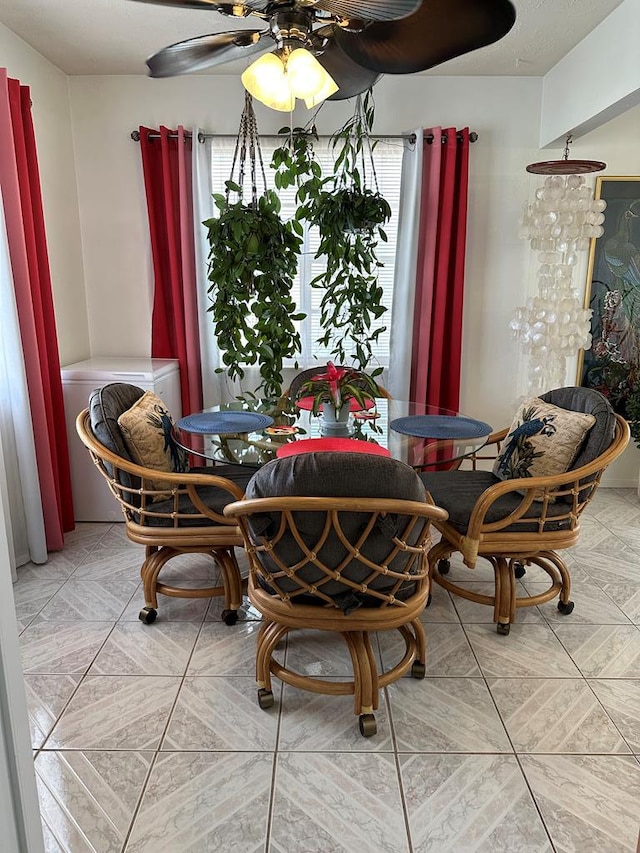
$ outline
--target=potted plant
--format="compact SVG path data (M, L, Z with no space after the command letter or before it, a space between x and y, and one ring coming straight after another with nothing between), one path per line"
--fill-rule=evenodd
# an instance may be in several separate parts
M325 372L315 375L301 385L297 398L312 397L312 412L317 415L322 411L321 431L338 434L347 432L352 398L362 410L367 407L367 401L379 396L380 392L374 378L358 370L348 367L338 367L329 360Z
M380 265L375 250L379 240L386 242L387 236L382 227L391 216L390 206L378 191L370 136L374 115L374 106L371 91L363 98L358 95L354 115L332 136L332 145L337 153L334 165L334 173L301 205L300 216L320 230L320 244L315 257L325 260L325 270L311 282L311 286L323 290L320 306L323 335L317 340L321 345L331 347L331 353L341 362L352 352L359 368L364 369L372 359L372 345L387 328L376 324L388 308L382 304L383 290L378 284L377 272ZM372 181L373 189L368 186L368 181Z
M220 214L204 222L208 230L209 254L210 308L224 367L218 368L217 372L227 371L231 379L244 377L243 365L258 364L261 380L259 387L267 397L277 397L281 392L283 360L300 352L300 338L295 323L306 316L298 311L290 293L297 268L301 240L292 224L283 222L280 216L281 203L276 193L267 189L263 168L264 192L257 197L254 163L262 163L251 98L247 93L236 149L242 144L242 154L233 162L239 164L239 181L226 181L226 193L212 196ZM252 198L248 204L243 198L244 159L249 151L252 165ZM237 194L237 202L230 201L231 192Z

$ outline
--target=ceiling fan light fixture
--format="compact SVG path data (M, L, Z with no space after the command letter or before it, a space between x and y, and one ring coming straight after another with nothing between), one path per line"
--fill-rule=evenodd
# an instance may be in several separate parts
M249 93L262 103L273 109L288 112L294 109L296 97L303 99L309 110L337 91L338 86L330 75L310 52L304 48L297 48L291 52L285 51L262 55L246 69L241 76L242 83Z
M286 73L291 91L297 98L314 100L314 105L337 91L338 86L328 73L313 55L307 50L303 48L297 48L290 53L286 61ZM315 100L319 94L326 92L321 98Z
M290 89L284 65L280 57L275 53L269 53L261 56L246 69L241 76L241 80L246 90L260 102L273 109L286 112L293 110L295 105L295 98Z

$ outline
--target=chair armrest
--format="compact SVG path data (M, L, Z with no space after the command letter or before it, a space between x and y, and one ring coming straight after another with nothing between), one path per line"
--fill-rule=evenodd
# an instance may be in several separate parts
M134 465L126 469L128 473L140 476L140 486L136 489L118 483L117 471L114 465L114 475L110 483L111 489L120 503L127 516L144 526L160 522L166 525L170 518L173 522L172 526L178 528L184 526L183 522L188 521L190 527L200 518L202 525L213 524L228 526L232 523L220 512L205 502L200 493L200 489L212 487L226 493L227 497L221 500L231 502L239 500L243 497L243 490L235 483L225 478L212 474L168 473L154 471ZM162 486L157 483L160 478Z
M229 526L234 524L220 512L206 504L199 493L199 489L212 487L228 494L228 503L243 498L244 492L237 484L227 478L208 473L166 472L148 468L127 460L108 449L97 440L91 431L88 410L84 409L77 418L76 425L79 437L90 453L97 468L106 481L112 494L120 504L126 519L140 525L181 527L181 521L188 522L191 527L197 526L200 519L203 526L214 524Z
M599 484L602 474L608 465L623 452L629 441L629 426L621 416L617 416L616 430L613 441L607 450L589 464L554 475L504 480L489 487L477 501L470 516L467 534L471 539L479 539L483 532L493 532L507 527L523 518L536 498L542 510L535 518L542 526L548 518L547 508L559 498L564 498L570 508L565 516L553 515L554 519L571 516L573 523L592 498ZM486 514L496 501L507 494L516 492L523 495L516 509L500 520L485 524Z

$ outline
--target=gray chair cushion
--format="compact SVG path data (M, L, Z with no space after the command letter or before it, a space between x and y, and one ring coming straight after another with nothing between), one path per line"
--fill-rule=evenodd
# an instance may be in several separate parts
M326 453L303 454L270 462L257 472L246 487L246 498L297 496L390 498L425 502L424 489L413 469L401 462L388 458L352 453ZM406 519L402 516L388 515L378 522L377 529L371 532L362 549L362 553L374 562L384 559L390 551L392 537L404 529ZM324 525L324 513L295 513L296 525L307 545L313 548ZM280 513L263 513L250 516L249 521L252 532L258 537L275 533L280 523ZM363 531L369 519L368 513L341 513L340 520L347 539L353 543ZM347 552L338 540L330 537L317 556L327 565L336 567L344 558ZM291 534L286 534L280 542L278 554L283 561L293 566L304 555ZM370 574L370 570L354 559L341 573L359 583ZM343 607L346 587L337 580L322 586L323 591ZM300 574L306 582L313 583L324 576L319 569L309 566ZM372 585L380 590L391 587L394 582L381 577ZM404 567L407 555L401 554L388 564L393 568ZM362 595L357 605L376 606L380 601ZM271 570L276 567L266 554L260 554L264 566ZM424 526L417 523L410 541L415 542ZM321 605L320 600L307 596L295 600ZM284 589L296 589L296 583L287 584L285 579L278 584ZM415 587L412 583L403 588L402 594L409 596ZM350 591L346 593L348 601L353 598Z
M134 462L128 452L118 424L118 418L143 396L144 390L134 385L123 383L110 383L92 392L89 399L90 422L92 431L95 436L108 450L129 461Z
M89 399L89 409L91 429L95 437L109 450L129 462L134 462L126 447L118 422L118 417L130 408L144 393L143 389L127 383L110 383L93 391ZM127 488L136 489L140 487L140 479L130 475L126 472L120 471L118 475L119 482ZM135 505L140 505L140 496L132 492L130 496L131 502ZM105 462L108 472L113 475L112 466Z
M129 462L134 462L127 450L117 419L133 405L144 393L143 389L126 383L111 383L92 392L89 401L90 418L92 431L98 440L111 451ZM219 466L189 469L191 473L204 473L213 474L232 480L244 490L254 471L234 465L219 465ZM216 487L202 487L198 490L203 501L221 515L225 505L235 500L230 493ZM143 520L139 514L132 513L133 521L152 527L173 527L173 519L145 516ZM118 478L124 487L134 490L140 487L140 479L121 471ZM180 527L215 525L216 521L200 518L180 520ZM173 512L173 499L153 503L153 512ZM179 499L179 511L186 513L197 513L186 494ZM133 491L129 495L130 504L140 506L140 496Z
M491 472L477 471L443 471L423 473L419 475L424 486L430 493L435 503L449 512L448 523L461 533L466 533L470 515L478 499L491 486L502 481ZM485 517L487 523L498 521L516 509L522 501L522 495L515 493L509 493L492 504ZM539 525L535 522L530 524L516 524L504 529L500 532L536 532ZM559 502L548 506L547 515L552 517L566 514L567 510L566 504ZM557 521L546 521L545 531L565 529L570 526L569 518ZM533 519L540 517L542 504L534 502L524 516Z
M350 497L366 497L395 498L425 502L424 492L414 471L410 466L388 457L346 452L322 452L301 454L271 461L257 471L247 486L246 498L285 496Z
M588 432L584 442L572 465L572 469L581 467L591 462L601 455L610 445L613 440L616 421L614 412L608 400L599 392L593 389L575 386L552 390L540 396L542 400L567 410L593 415L597 420Z
M616 421L615 414L608 400L599 392L593 389L575 386L552 390L541 396L544 401L565 409L593 415L597 420L587 434L570 470L578 468L588 464L598 458L612 443L615 431ZM594 479L595 475L581 480L581 485ZM562 500L566 503L570 503L573 499L569 495ZM587 497L584 492L580 492L580 499Z
M244 491L253 474L253 470L236 465L220 465L212 467L194 468L188 473L200 473L213 474L232 481ZM235 499L228 491L214 486L203 486L197 488L197 492L205 504L222 516L224 507ZM192 519L180 519L180 527L203 527L218 524L213 520L199 517ZM173 527L173 518L161 518L145 516L143 523L150 527ZM181 495L178 504L178 511L182 513L197 513L197 510L190 501L187 495ZM152 512L173 512L173 499L160 502L155 502L152 506ZM140 516L133 518L139 523Z

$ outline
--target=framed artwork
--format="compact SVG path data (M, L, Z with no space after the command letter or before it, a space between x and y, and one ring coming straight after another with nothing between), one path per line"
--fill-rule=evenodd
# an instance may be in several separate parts
M634 394L640 393L640 177L603 177L596 178L595 197L606 200L604 232L601 237L591 240L585 299L585 307L593 310L591 321L592 345L590 350L583 351L578 366L577 384L599 390L606 396L619 414L627 416L627 403Z

